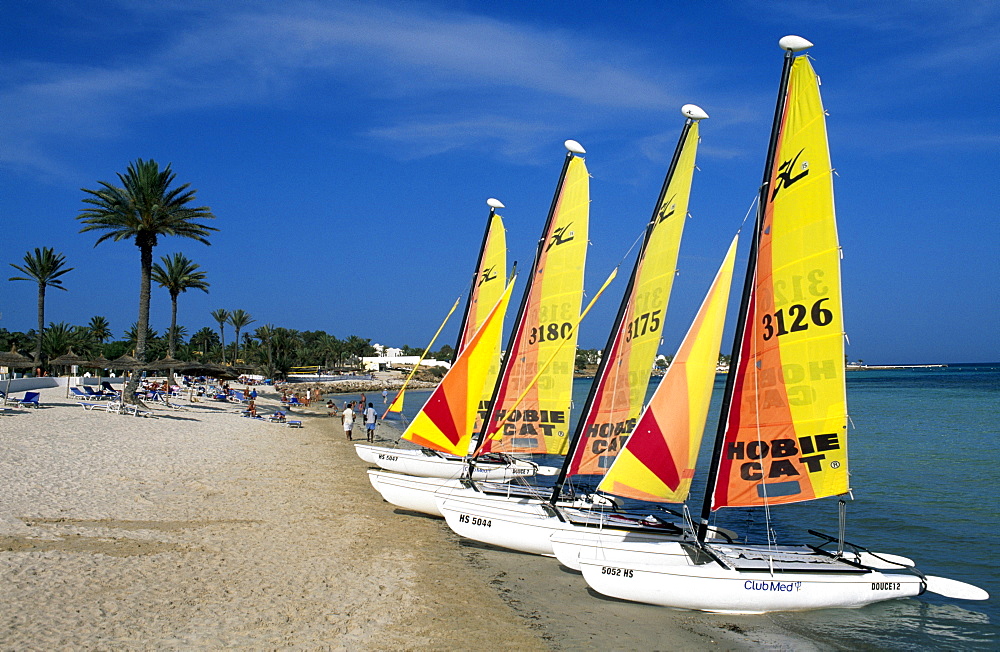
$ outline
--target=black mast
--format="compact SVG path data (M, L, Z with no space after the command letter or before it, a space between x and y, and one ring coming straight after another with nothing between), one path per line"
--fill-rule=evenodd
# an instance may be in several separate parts
M478 450L494 416L494 411L498 397L500 387L507 369L510 363L513 347L523 320L527 302L537 274L537 267L545 245L570 162L573 158L575 149L570 149L570 142L583 153L582 147L574 141L566 141L567 152L542 233L537 246L535 255L531 269L531 275L526 285L514 324L510 334L508 343L481 429L477 436L475 449ZM472 463L470 457L470 469Z
M786 47L786 39L799 37L784 37L778 44L786 50L785 54L762 181L760 186L756 216L744 284L724 392L720 415L698 528L698 540L704 542L707 533L712 504L712 498L718 477L718 467L721 459L732 401L736 375L740 362L740 357L750 299L754 289L760 233L765 215L771 177L786 99L788 82L796 51L805 47Z
M453 365L462 347L463 342L463 338L467 325L471 308L471 302L476 288L479 281L479 274L485 253L485 248L487 244L493 219L497 208L505 208L501 201L492 198L488 198L487 203L490 207L490 212L486 224L477 260L473 271L472 280L460 327L458 334L456 345L453 351L451 362Z
M692 123L697 119L689 116L684 125L668 169L651 217L647 225L641 245L607 342L592 384L582 410L581 415L569 445L568 451L556 480L549 502L554 505L557 501L567 478L577 446L582 438L585 426L585 418L592 407L605 372L610 355L628 307L635 283L639 265L643 259L649 240L658 221L658 214L677 166Z

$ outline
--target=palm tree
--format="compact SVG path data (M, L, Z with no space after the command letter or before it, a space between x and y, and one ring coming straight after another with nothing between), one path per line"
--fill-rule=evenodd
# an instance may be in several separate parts
M92 337L101 345L112 336L112 332L110 328L110 323L104 316L95 316L91 318L88 327Z
M235 331L235 341L236 349L234 355L234 361L239 358L239 348L240 334L241 330L250 324L255 322L251 315L241 309L237 309L230 314L228 322L232 325Z
M156 162L139 159L129 166L125 174L117 174L121 188L100 180L98 190L82 189L88 196L82 200L87 205L76 218L85 224L81 232L96 230L105 232L98 238L95 246L108 239L116 241L133 239L140 252L141 271L137 333L136 357L144 362L146 351L146 332L148 328L153 250L160 236L179 236L194 239L207 245L210 232L219 230L196 220L215 218L209 207L191 207L196 193L186 184L170 188L176 177L168 164L162 171ZM130 398L138 384L138 375L134 373L123 395Z
M219 325L222 348L222 362L225 363L225 349L224 328L225 324L229 322L230 315L229 311L222 309L218 309L211 312L211 316Z
M177 300L180 293L185 292L189 289L199 289L207 293L209 284L205 279L206 273L199 269L199 265L190 260L181 253L175 253L172 257L162 256L163 267L158 263L154 263L151 272L153 281L167 289L170 295L172 304L171 313L171 325L168 334L168 355L174 358L177 327Z
M63 254L56 254L51 247L34 248L34 253L29 252L24 255L24 267L10 262L11 266L27 276L21 277L10 277L9 280L18 280L33 281L38 284L38 300L37 311L38 325L35 349L33 353L33 363L38 366L41 357L42 341L44 330L44 312L46 287L53 287L66 291L59 277L75 268L64 268L65 258Z
M214 330L208 327L203 327L190 338L191 345L198 347L197 351L201 353L203 357L219 339Z
M255 337L260 340L266 351L267 357L267 365L268 375L273 374L273 348L272 343L275 333L275 327L271 324L267 324L257 328L254 333Z

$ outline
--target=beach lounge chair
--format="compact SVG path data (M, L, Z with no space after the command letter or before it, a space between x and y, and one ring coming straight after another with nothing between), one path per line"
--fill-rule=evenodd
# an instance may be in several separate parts
M285 413L280 411L276 411L266 419L269 421L272 422L284 423L286 418Z
M300 402L296 396L292 396L288 401L287 404L289 408L295 406L304 406L304 403Z
M109 381L102 381L101 385L104 391L108 392L112 395L118 395L119 392L111 385Z
M40 406L39 401L40 394L37 392L26 392L24 397L21 399L16 401L16 404L20 406L37 408Z
M302 422L298 420L290 420L286 422L286 425L291 428L302 428Z
M102 391L95 391L92 387L88 385L84 385L83 390L87 395L88 399L102 401L110 399L116 396L116 394L109 394Z
M71 387L70 391L77 400L90 400L91 397L86 393L75 387Z

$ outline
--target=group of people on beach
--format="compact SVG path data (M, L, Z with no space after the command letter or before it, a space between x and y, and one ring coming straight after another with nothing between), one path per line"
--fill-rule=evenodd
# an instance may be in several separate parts
M367 407L365 407L364 394L362 394L362 400L346 402L341 415L346 437L348 441L353 441L353 428L355 416L357 415L364 419L366 431L367 441L374 442L374 435L378 417L376 410L371 402L367 403ZM335 414L336 408L330 400L328 407L333 406L334 412L330 412L331 416Z

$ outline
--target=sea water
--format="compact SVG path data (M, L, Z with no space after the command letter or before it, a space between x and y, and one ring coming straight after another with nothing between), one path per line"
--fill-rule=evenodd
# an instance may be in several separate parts
M853 499L848 501L846 540L875 551L902 555L913 559L922 572L973 583L992 594L986 602L954 601L929 593L917 598L884 602L857 609L833 609L769 615L767 619L802 637L841 649L1000 649L1000 538L1000 508L997 503L1000 473L1000 363L935 368L849 371L846 378L850 419L848 443ZM762 509L723 509L715 513L716 524L736 530L745 541L761 543L769 526L780 544L819 542L806 533L807 528L836 535L839 523L836 497L806 503L774 507L766 519ZM716 389L691 497L691 509L696 515L699 511L725 376L716 379ZM583 405L591 380L578 378L574 387L575 407ZM427 394L414 392L405 412L417 411ZM636 617L649 617L650 610L641 610ZM659 379L651 380L650 393Z

